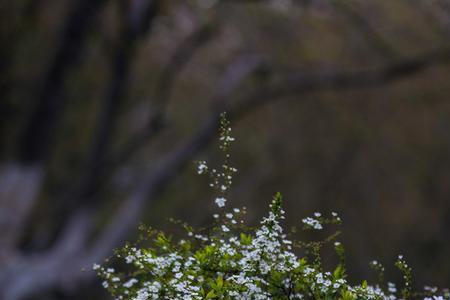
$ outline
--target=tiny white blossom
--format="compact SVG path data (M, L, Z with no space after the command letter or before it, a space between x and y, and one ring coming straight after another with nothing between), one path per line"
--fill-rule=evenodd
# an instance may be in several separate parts
M223 207L225 206L225 202L228 201L223 197L219 197L215 199L215 203L216 203L218 207Z
M206 173L206 172L208 168L205 161L201 161L203 162L199 162L197 170L198 174L202 174Z

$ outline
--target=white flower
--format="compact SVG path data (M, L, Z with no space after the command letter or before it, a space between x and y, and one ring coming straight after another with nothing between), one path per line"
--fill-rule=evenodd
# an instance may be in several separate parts
M394 283L390 282L388 282L388 291L391 293L396 293L397 291L396 285Z
M138 282L139 281L134 278L131 278L131 279L127 281L127 282L123 284L124 287L129 288L133 286L134 284Z
M215 203L216 203L218 207L223 207L225 206L225 202L228 201L223 197L219 197L215 199Z
M310 217L307 217L302 220L303 223L309 227L310 227L317 230L321 230L323 228L321 222L317 220Z
M129 264L133 262L134 261L134 257L130 255L128 255L125 259L127 264Z
M200 174L204 174L207 170L208 168L205 161L200 161L202 162L199 162L197 171L199 175Z

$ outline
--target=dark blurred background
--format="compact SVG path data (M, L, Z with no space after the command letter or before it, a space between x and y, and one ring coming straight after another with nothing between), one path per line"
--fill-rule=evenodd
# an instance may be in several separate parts
M247 206L249 222L255 223L265 212L273 192L282 191L288 214L287 227L315 211L339 213L344 221L342 241L346 243L351 278L371 277L368 262L375 258L387 265L388 274L399 277L391 265L397 255L403 253L415 271L415 285L449 285L450 279L450 89L450 3L446 0L260 0L185 0L0 0L0 299L108 299L92 271L80 272L110 255L113 248L135 238L139 221L164 229L170 216L198 225L209 223L214 207L205 179L197 176L192 162L197 158L219 163L215 141L219 113L227 110L237 140L232 151L234 165L239 168L229 206Z

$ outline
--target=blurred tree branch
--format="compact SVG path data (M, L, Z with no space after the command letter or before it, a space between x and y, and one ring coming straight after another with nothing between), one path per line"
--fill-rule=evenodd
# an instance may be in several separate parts
M238 101L232 110L239 114L253 110L255 106L271 101L275 98L287 97L287 96L303 94L317 91L332 90L339 90L353 88L365 88L388 84L394 81L412 76L429 68L436 65L445 64L450 61L450 50L444 49L439 49L420 56L402 60L377 69L357 71L352 72L340 71L311 74L306 74L303 72L290 72L286 74L281 74L279 79L270 86L270 85L260 89Z
M170 99L170 95L177 77L186 65L200 48L208 43L214 35L216 31L216 26L208 23L201 26L185 39L177 48L174 54L163 70L157 85L155 93L151 100L153 105L152 109L152 113L143 128L134 134L117 150L112 153L108 152L109 145L96 138L104 133L111 134L104 121L106 117L101 117L99 123L98 128L99 132L92 138L93 145L98 144L90 149L96 152L91 154L86 165L86 172L89 172L89 167L92 163L96 170L87 176L80 176L83 180L71 197L72 201L83 199L87 203L91 202L97 196L96 193L110 180L117 168L125 163L139 148L148 143L164 128L166 107ZM111 97L105 97L105 105L110 106ZM113 113L113 110L100 110L103 116L106 112ZM112 83L116 81L111 81L110 87L117 90L117 86ZM117 93L109 93L114 96L117 97ZM108 116L109 123L113 120ZM116 111L116 104L112 107ZM125 84L121 80L120 85ZM102 149L97 149L100 145Z
M187 37L177 48L169 61L164 68L160 76L156 85L156 90L152 99L152 114L142 129L132 135L124 144L120 149L118 149L106 163L109 167L108 172L115 167L121 164L129 158L136 150L140 148L143 143L147 143L150 140L164 127L165 121L165 113L176 79L186 65L196 53L200 49L210 41L216 33L218 25L208 22L202 25Z
M450 2L443 0L434 0L430 1L422 0L414 0L409 2L418 8L417 10L421 12L421 14L426 20L430 27L438 34L442 36L444 44L448 44L448 38L450 35Z
M354 26L352 27L359 32L366 40L369 45L386 59L393 59L398 58L398 54L395 50L376 29L372 25L369 20L360 14L360 13L357 9L353 7L355 5L348 1L334 0L330 1L330 2L338 12L344 15L348 19L350 24Z

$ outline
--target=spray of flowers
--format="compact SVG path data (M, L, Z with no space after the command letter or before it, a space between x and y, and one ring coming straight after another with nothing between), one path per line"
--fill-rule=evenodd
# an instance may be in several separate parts
M220 149L224 160L219 168L211 168L206 161L197 161L197 174L209 176L209 185L214 193L213 201L217 208L217 213L213 213L214 223L211 227L196 230L187 224L178 222L187 232L183 238L175 238L155 229L145 227L141 228L144 239L150 242L149 246L127 245L115 253L114 259L108 261L103 265L94 264L94 269L103 280L103 285L115 299L128 300L172 299L179 300L222 299L250 300L315 299L326 300L339 299L343 300L372 299L381 300L412 299L439 300L450 299L449 290L440 290L434 287L426 287L420 292L413 292L411 269L401 255L394 265L402 272L404 280L401 286L384 280L384 268L378 261L373 261L370 265L377 274L378 282L373 285L364 280L357 284L353 284L348 281L345 265L345 253L343 245L337 240L339 232L332 233L320 241L303 241L291 240L284 231L282 224L285 213L282 207L282 197L280 193L276 193L269 206L268 215L261 220L259 226L253 228L245 225L246 208L229 208L227 198L236 169L230 165L230 147L234 140L226 115L222 114L220 121ZM333 212L327 217L317 212L303 219L303 230L324 230L326 226L340 225L341 221L337 213ZM321 258L321 249L326 246L333 248L339 261L335 267L325 271ZM120 272L111 267L112 263L123 271Z

